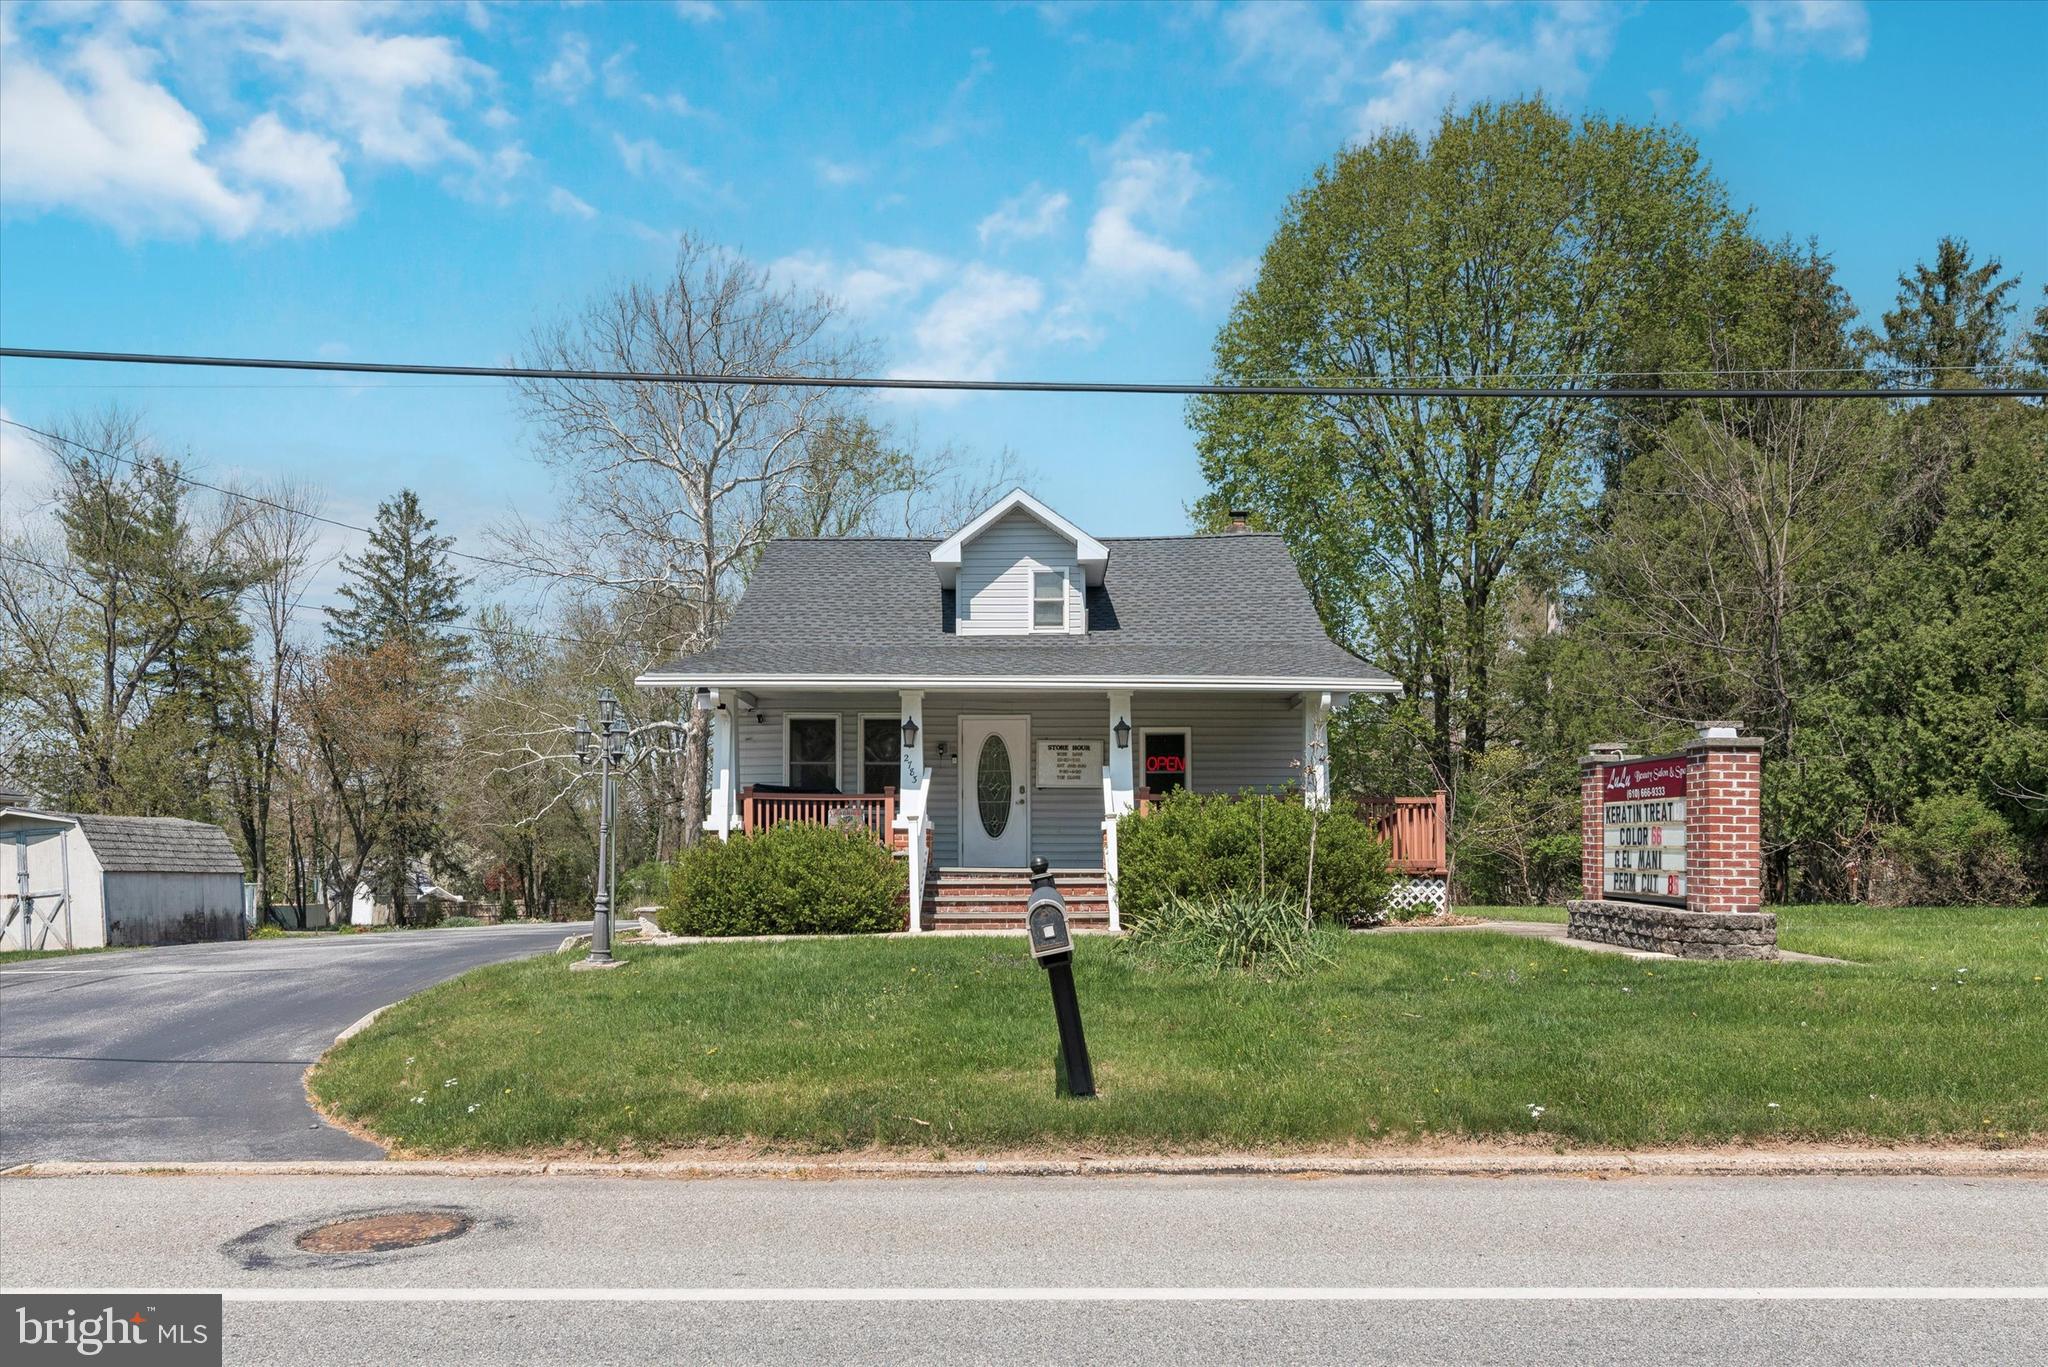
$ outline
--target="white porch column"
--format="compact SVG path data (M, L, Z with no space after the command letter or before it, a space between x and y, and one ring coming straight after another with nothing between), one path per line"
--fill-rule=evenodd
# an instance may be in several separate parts
M1131 691L1113 690L1108 693L1109 715L1105 745L1103 855L1110 932L1119 934L1121 927L1118 888L1119 866L1117 822L1122 815L1132 810L1135 804L1135 758L1136 730L1131 718ZM1126 744L1119 748L1116 731L1119 721L1126 725Z
M922 713L923 692L918 690L899 690L899 723L913 723L916 728L915 739L900 746L897 817L894 825L907 833L906 866L908 881L908 928L911 933L921 932L926 852L926 802L929 786L924 760L925 725Z
M1303 701L1303 736L1302 751L1304 802L1309 807L1327 808L1330 800L1330 771L1327 726L1334 696L1328 692L1307 695Z
M734 719L729 709L722 705L719 690L706 690L697 694L697 705L708 711L710 724L709 748L710 792L704 827L723 840L729 838L734 822L736 796Z

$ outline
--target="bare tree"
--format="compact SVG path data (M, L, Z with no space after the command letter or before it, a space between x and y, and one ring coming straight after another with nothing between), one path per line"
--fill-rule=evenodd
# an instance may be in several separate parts
M287 677L299 652L292 630L313 576L327 560L318 554L319 493L307 484L286 480L249 491L247 514L237 525L234 540L238 555L249 564L253 576L255 667L241 678L232 700L231 732L239 739L227 777L231 804L250 856L261 916L270 908L268 861L273 801L280 760L280 736L286 713ZM297 901L303 925L303 897Z
M559 593L602 596L629 608L628 641L643 654L694 655L714 642L752 559L806 490L813 438L847 410L841 393L817 387L567 379L523 383L524 410L539 432L541 457L559 474L561 518L548 528L516 521L497 530L499 543ZM821 295L776 288L764 271L695 237L683 238L674 270L657 284L627 284L609 291L575 317L535 333L528 360L546 368L698 374L827 377L851 373L862 349L834 333L835 306ZM705 807L705 721L686 706L682 739L669 760L663 806L679 819L662 852L700 837Z

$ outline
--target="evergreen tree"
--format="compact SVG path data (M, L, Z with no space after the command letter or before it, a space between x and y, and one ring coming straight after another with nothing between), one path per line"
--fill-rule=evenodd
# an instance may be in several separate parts
M453 539L435 534L436 521L423 515L415 492L403 489L396 499L382 503L363 554L343 558L346 579L339 592L349 605L331 613L327 633L336 654L367 661L390 695L377 714L391 732L376 749L382 758L375 784L375 833L383 851L382 864L398 920L408 920L415 860L446 853L441 785L453 738L445 721L454 708L469 659L468 641L452 627L462 617L461 593L469 582L453 570L448 553ZM330 775L336 783L350 782L350 774Z
M1934 264L1917 263L1911 272L1901 273L1897 308L1883 316L1883 336L1876 341L1879 354L1899 365L1931 370L1934 385L1964 387L1981 381L1970 368L1996 366L2006 359L2005 343L2020 278L2004 276L2002 263L1995 257L1977 265L1963 239L1945 236L1939 240Z
M367 547L360 556L343 557L342 568L348 577L338 590L349 606L331 612L326 630L333 645L358 654L400 643L417 656L424 681L456 682L468 659L468 642L450 627L464 615L459 596L469 581L454 572L448 554L454 539L433 533L438 522L422 514L417 494L408 489L380 505Z

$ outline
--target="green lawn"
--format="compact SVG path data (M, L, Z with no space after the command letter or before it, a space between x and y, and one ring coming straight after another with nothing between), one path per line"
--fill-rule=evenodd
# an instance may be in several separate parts
M918 1153L1333 1148L1390 1139L1511 1137L1561 1145L1855 1139L2015 1143L2048 1130L2048 913L2038 909L1885 911L1797 907L1781 912L1786 947L1858 960L1854 965L1644 962L1478 932L1345 936L1330 969L1281 983L1176 978L1139 970L1107 939L1084 940L1076 970L1102 1098L1089 1104L1052 1097L1054 1035L1046 983L1019 940L935 938L624 949L625 970L570 974L568 955L484 968L405 1002L328 1058L311 1080L324 1106L415 1153L589 1150L632 1154L702 1144L752 1143L793 1152L880 1146Z
M107 946L96 946L77 949L0 950L0 965L26 961L66 957L104 952L117 947Z

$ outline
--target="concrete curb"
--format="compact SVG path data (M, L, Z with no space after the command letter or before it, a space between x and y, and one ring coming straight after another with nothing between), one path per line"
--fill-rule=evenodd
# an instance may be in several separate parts
M359 1018L336 1035L332 1044L339 1045L370 1026L378 1017L397 1003L393 1002L374 1009ZM320 1057L324 1059L326 1051ZM314 1067L320 1060L316 1059Z
M654 1179L777 1178L781 1179L1150 1176L1390 1176L1502 1177L1525 1176L1629 1177L1726 1176L1759 1177L1882 1176L2048 1177L2048 1148L2002 1150L1683 1151L1375 1157L1219 1155L1075 1159L846 1160L802 1159L624 1161L620 1162L451 1160L224 1162L30 1162L0 1171L0 1178L121 1176L510 1177L600 1177Z

